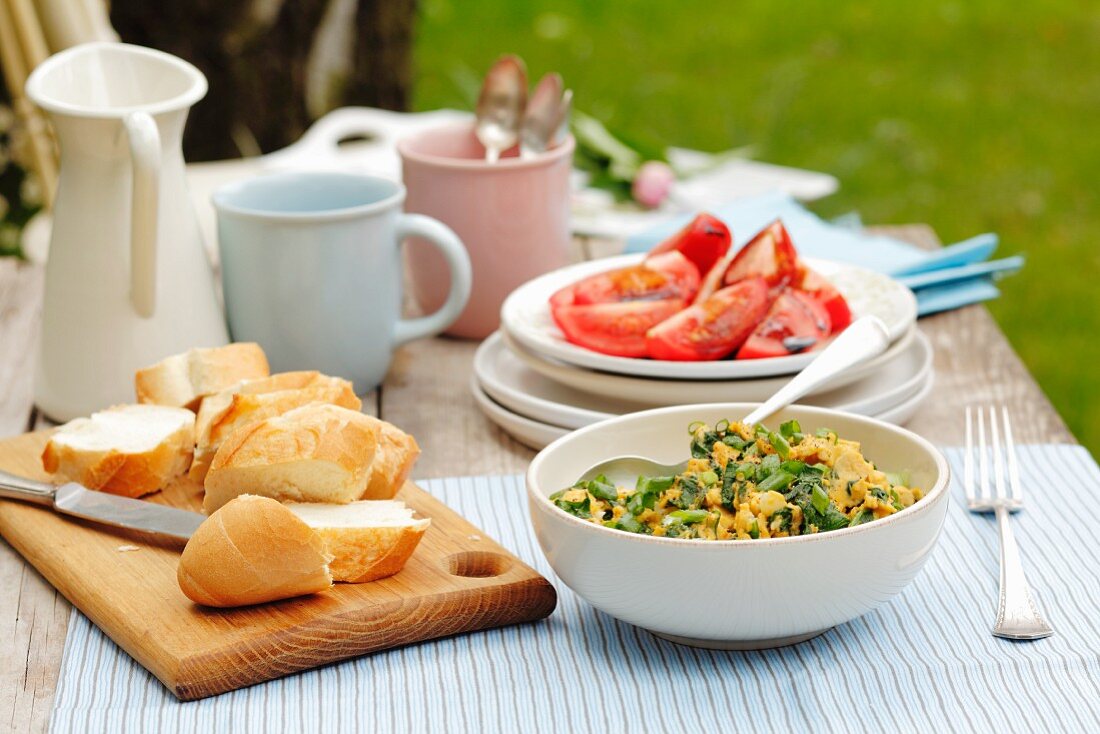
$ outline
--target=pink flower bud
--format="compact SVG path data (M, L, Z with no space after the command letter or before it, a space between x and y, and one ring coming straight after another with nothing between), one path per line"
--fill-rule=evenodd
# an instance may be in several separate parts
M632 197L642 206L648 208L656 208L666 199L669 194L676 177L670 166L663 162L657 161L648 161L640 167L633 181L632 188Z

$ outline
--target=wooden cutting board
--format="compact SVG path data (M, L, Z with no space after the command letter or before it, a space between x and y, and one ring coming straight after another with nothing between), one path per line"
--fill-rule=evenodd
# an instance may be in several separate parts
M426 492L408 482L397 497L433 522L402 573L368 584L339 584L323 594L233 610L211 610L191 603L177 587L176 570L182 544L146 534L107 528L58 515L46 508L0 499L0 534L75 606L182 700L200 699L358 655L445 636L541 619L555 610L556 593L546 579ZM46 481L39 458L48 433L40 432L0 442L0 470ZM149 500L193 510L201 506L201 487L185 480Z

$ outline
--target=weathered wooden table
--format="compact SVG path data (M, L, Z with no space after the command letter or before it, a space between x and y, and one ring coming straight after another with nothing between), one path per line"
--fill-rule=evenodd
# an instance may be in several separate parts
M413 478L521 473L534 453L512 440L479 412L468 389L476 342L439 338L414 343L402 349L382 387L364 399L364 407L416 436L423 450ZM1018 442L1076 442L984 307L974 306L921 320L920 325L935 347L936 382L932 393L908 427L941 445L959 445L963 440L962 408L965 404L995 402L1011 407ZM45 730L49 720L71 606L6 543L0 545L0 696L0 723L20 732ZM43 276L40 266L0 259L0 438L47 426L32 407L34 344L39 326ZM931 249L940 245L933 231L923 224L877 230ZM595 243L580 243L581 255L613 254L614 248Z

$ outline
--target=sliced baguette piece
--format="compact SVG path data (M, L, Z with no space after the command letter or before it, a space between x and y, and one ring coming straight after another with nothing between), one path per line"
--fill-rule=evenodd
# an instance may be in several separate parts
M261 495L284 501L347 503L361 498L370 479L381 436L380 422L356 411L328 404L311 404L243 427L228 436L216 453L205 480L204 511L211 513L238 495L247 493Z
M202 399L196 423L196 448L189 475L193 481L203 481L216 452L226 437L239 428L314 402L328 403L359 411L362 404L349 380L324 375L316 371L300 371L283 373L241 382L227 389Z
M192 349L187 352L169 357L149 367L136 371L135 388L138 402L196 409L202 397L224 390L245 379L269 376L269 368L266 356L258 344L247 342L230 344L222 347Z
M363 583L391 576L401 571L430 524L430 519L414 519L413 511L402 502L394 500L365 500L343 505L316 503L286 503L286 507L319 534L323 541L326 553L332 557L329 566L333 579L340 582Z
M393 498L407 480L415 462L421 451L414 437L388 422L373 418L380 426L380 445L373 464L370 479L362 498L377 500Z
M187 597L198 604L215 607L234 607L271 601L324 591L331 587L332 579L322 537L279 502L263 497L243 495L228 503L202 523L185 546L177 568L177 578L180 588Z
M58 475L92 489L130 497L139 497L162 488L170 481L185 472L190 462L194 438L194 414L188 409L151 405L120 405L95 413L90 418L79 418L63 425L52 434L42 454L43 466L47 472Z

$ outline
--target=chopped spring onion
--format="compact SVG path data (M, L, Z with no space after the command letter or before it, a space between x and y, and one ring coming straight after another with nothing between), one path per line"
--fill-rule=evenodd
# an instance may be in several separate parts
M829 507L830 499L828 495L820 485L815 485L812 491L811 499L811 503L818 512L824 514Z
M668 518L674 518L685 524L693 524L702 522L706 520L709 514L708 510L696 509L690 509L688 510L679 510L673 511L668 514Z
M785 438L796 443L800 442L802 438L802 434L801 427L798 421L793 419L781 424L779 432Z
M778 491L784 489L788 486L796 479L796 476L781 469L774 472L756 486L757 492Z
M618 492L616 487L598 478L587 483L587 488L588 492L598 499L609 502L616 502L618 499Z
M768 437L777 454L784 460L788 460L790 453L790 445L786 438L779 434L774 432L771 432Z

